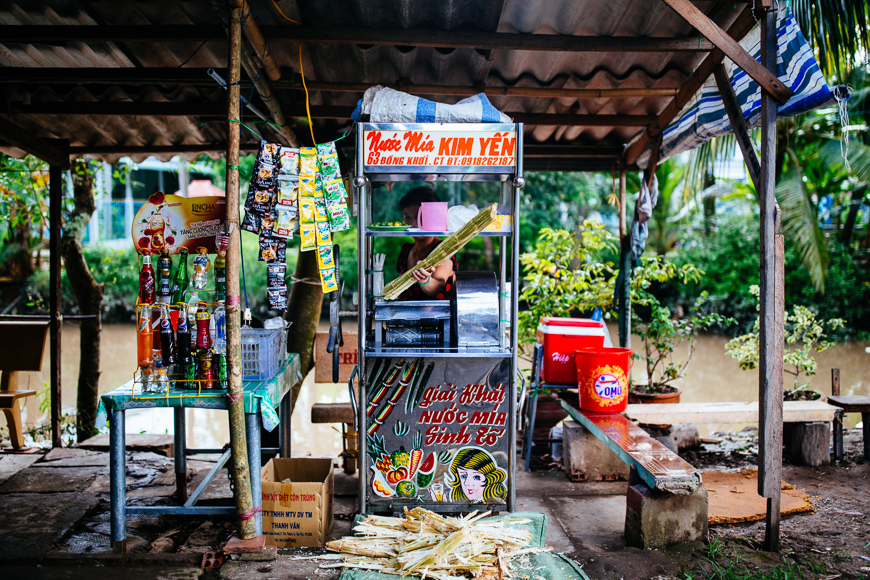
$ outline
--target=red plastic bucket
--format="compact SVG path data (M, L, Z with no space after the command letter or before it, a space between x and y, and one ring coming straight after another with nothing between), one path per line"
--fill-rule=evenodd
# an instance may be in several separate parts
M579 405L582 410L597 412L623 412L626 408L628 397L628 383L632 350L624 348L603 347L577 350L575 354L579 395Z

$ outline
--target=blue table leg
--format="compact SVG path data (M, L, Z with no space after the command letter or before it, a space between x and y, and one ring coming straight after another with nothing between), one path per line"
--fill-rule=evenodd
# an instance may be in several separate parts
M187 479L186 456L186 410L182 407L174 407L174 460L175 466L176 494L180 504L184 504L187 499Z
M112 548L115 553L124 553L126 549L126 491L125 442L125 416L123 410L112 410L110 421L110 486L111 508L111 530Z
M280 402L279 411L280 422L279 427L279 440L280 456L283 458L290 458L291 452L291 427L292 405L292 391L288 391Z
M246 413L245 416L248 458L251 482L252 504L254 508L261 506L262 502L261 481L261 463L260 417L258 413ZM256 532L258 536L263 535L262 526L262 517L259 513L255 518L256 526Z

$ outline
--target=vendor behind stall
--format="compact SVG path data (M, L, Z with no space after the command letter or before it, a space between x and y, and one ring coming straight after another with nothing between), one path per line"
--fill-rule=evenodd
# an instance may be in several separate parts
M458 263L454 255L432 268L421 268L412 272L416 283L399 295L399 300L455 300L455 273L458 269ZM424 259L437 247L441 240L433 235L425 237L415 237L413 243L407 243L402 246L397 263L398 274L403 274ZM419 209L422 203L440 201L433 188L422 186L411 190L400 199L399 208L403 215L404 222L414 228L418 227L417 218Z

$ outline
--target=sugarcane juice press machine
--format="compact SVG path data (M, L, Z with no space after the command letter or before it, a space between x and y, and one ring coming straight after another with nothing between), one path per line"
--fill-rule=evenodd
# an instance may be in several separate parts
M518 215L520 190L524 182L522 171L522 124L403 124L357 123L355 189L359 230L359 363L349 385L360 442L360 513L393 513L419 506L438 512L515 511L516 423L526 384L517 371L517 297L519 264ZM457 272L455 300L404 301L387 300L372 293L373 258L382 237L449 236L449 231L380 231L370 228L373 221L372 206L381 208L374 182L489 182L475 187L488 189L499 206L499 226L478 234L497 238L497 272Z

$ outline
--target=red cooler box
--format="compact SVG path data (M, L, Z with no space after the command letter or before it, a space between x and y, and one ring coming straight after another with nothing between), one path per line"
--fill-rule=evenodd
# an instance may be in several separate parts
M589 319L542 317L537 328L537 341L542 345L544 350L542 376L544 382L555 384L577 385L577 374L574 355L576 350L584 348L601 348L604 343L604 326L602 322Z

